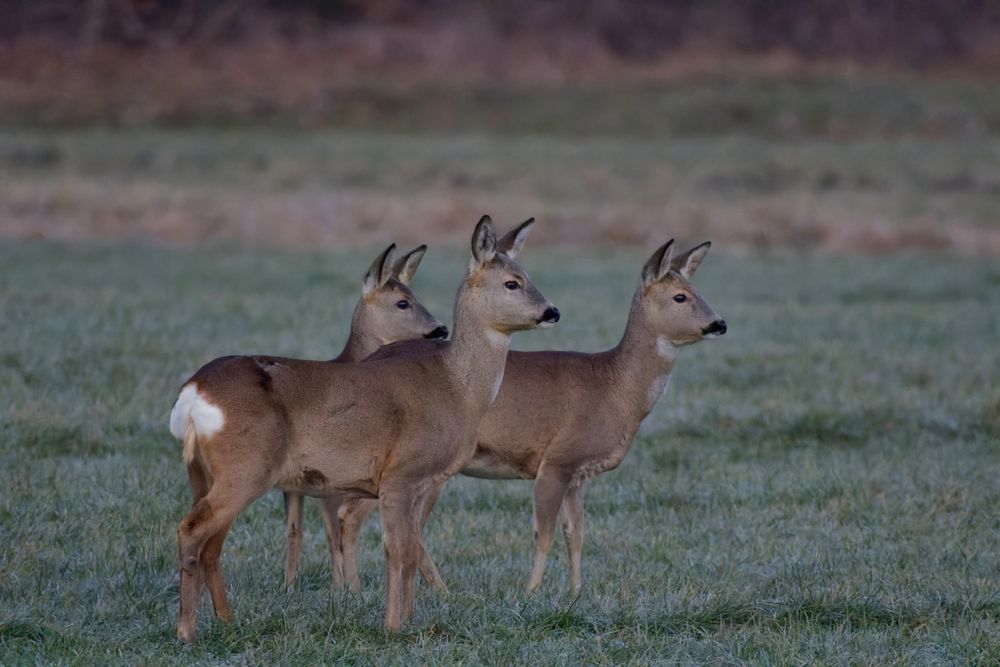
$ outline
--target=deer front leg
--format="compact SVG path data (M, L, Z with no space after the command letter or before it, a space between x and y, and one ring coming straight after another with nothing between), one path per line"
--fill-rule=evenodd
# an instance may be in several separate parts
M300 557L302 538L303 495L285 492L283 496L286 515L286 576L285 581L286 587L291 588L297 573L297 565Z
M540 587L548 554L552 541L559 510L569 484L569 477L557 471L550 472L543 466L534 486L533 505L533 525L535 537L535 551L532 571L526 592L533 593Z
M420 525L419 544L419 558L418 567L422 577L426 583L442 594L447 594L448 590L426 548L424 537L424 529L429 516L435 505L444 485L443 483L433 487L424 500Z
M333 586L337 588L344 588L344 567L342 551L342 541L341 526L338 513L343 500L339 497L322 498L321 508L330 556L330 567Z
M415 585L415 578L421 556L424 552L422 530L425 517L425 508L427 499L434 491L434 487L421 494L416 496L413 500L408 518L408 523L410 531L407 542L407 552L405 556L403 572L402 601L402 612L404 621L412 616L414 607Z
M397 632L407 616L407 606L412 610L412 582L416 564L416 546L414 537L418 526L419 516L414 512L417 499L411 491L382 491L379 497L379 507L383 528L383 541L385 552L387 572L385 629L391 632ZM410 584L408 595L406 589L407 580Z
M338 515L339 521L341 549L344 578L349 589L354 592L359 592L361 588L361 582L358 568L357 553L359 536L365 520L378 505L378 500L363 498L349 500L341 504Z
M584 530L583 485L575 486L571 485L567 491L562 504L563 530L568 552L570 570L569 589L572 594L578 595L582 587L581 565Z

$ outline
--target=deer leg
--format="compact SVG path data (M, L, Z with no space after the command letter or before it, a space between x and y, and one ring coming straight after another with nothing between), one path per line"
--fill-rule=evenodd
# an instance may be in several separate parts
M533 498L533 525L535 537L535 551L532 571L526 592L533 593L540 587L548 554L552 541L559 510L569 484L568 477L555 473L550 473L543 468L535 482Z
M228 623L233 620L232 614L229 607L219 563L222 548L225 538L231 527L231 522L207 541L202 554L202 568L205 582L210 594L215 615L220 621Z
M354 592L359 592L361 588L361 582L358 568L357 553L359 536L365 520L378 505L378 501L365 498L357 498L344 502L341 506L339 513L341 547L344 576L347 587Z
M196 608L206 546L212 537L222 533L215 548L221 551L226 529L244 508L274 485L273 480L265 479L248 486L244 478L239 483L224 481L215 483L206 495L197 502L178 527L178 547L180 559L180 595L178 635L182 641L193 642L196 632ZM207 574L213 578L210 588L214 595L223 590L221 574L217 567L212 567Z
M196 457L187 466L188 477L192 495L192 508L208 493L210 485L205 470ZM200 593L203 583L201 570L199 569L195 576L195 581L196 595Z
M321 508L330 556L330 566L332 582L334 587L340 589L344 588L344 573L341 526L338 514L341 503L341 497L322 498Z
M414 607L415 582L422 546L422 522L425 503L430 490L415 497L409 509L408 517L408 533L404 558L402 590L402 620L406 621L412 616Z
M286 576L285 581L286 587L291 588L297 573L297 567L300 557L303 536L302 531L303 503L303 495L285 492L283 496L286 516Z
M404 586L407 579L412 580L416 562L414 551L415 516L414 507L417 499L411 491L383 491L379 497L379 507L383 528L383 542L386 554L387 576L385 629L391 632L398 631L405 616ZM412 591L408 601L412 607Z
M195 504L208 493L210 486L205 470L196 457L187 466L190 487L192 492L192 505Z
M571 485L567 491L562 503L563 530L568 552L570 571L569 589L572 594L578 595L582 587L581 565L584 530L583 485L577 486Z
M424 528L431 513L443 488L443 484L434 486L424 500L420 525L419 542L419 557L418 566L421 576L426 583L442 594L448 594L448 589L438 571L434 562L427 551L424 536Z

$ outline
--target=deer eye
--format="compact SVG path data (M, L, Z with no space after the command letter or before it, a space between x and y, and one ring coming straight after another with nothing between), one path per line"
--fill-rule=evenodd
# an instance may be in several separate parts
M678 294L673 297L674 301L678 303L682 303L686 301L688 297L684 294Z
M396 307L401 310L405 310L409 308L410 306L409 302L405 300L401 300L396 303Z
M504 283L504 286L509 290L516 290L521 288L520 284L516 281L511 280Z

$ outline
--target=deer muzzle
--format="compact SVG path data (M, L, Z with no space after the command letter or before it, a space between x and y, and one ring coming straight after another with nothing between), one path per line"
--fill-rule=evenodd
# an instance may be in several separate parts
M441 325L430 332L424 335L424 338L431 339L443 339L447 338L449 332L447 326Z
M554 305L546 308L538 322L539 326L551 326L558 322L560 318L560 311Z
M709 337L721 336L727 332L727 323L723 320L719 319L714 321L708 326L704 328L702 332L704 336Z

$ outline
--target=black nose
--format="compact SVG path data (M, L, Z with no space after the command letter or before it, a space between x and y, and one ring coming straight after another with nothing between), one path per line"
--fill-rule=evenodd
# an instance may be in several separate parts
M431 339L442 339L447 338L448 334L448 330L446 326L443 325L438 327L423 337Z
M559 321L560 317L560 313L557 307L548 307L544 312L541 319L541 322L551 323L555 323Z
M707 334L716 334L721 335L726 333L727 329L727 323L723 320L716 320L703 331Z

